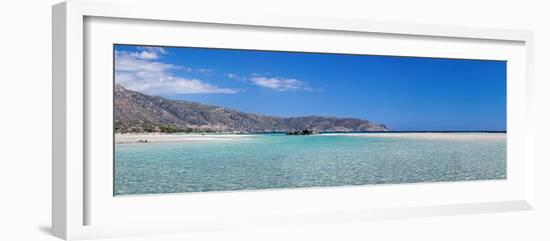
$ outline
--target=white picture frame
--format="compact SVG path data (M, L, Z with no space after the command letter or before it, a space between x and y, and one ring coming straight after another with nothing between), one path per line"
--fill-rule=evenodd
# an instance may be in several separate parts
M523 210L532 210L535 165L533 132L528 124L533 122L532 112L533 34L528 31L488 29L463 27L363 21L359 20L307 18L258 13L245 16L213 15L187 8L179 1L131 2L101 2L73 0L53 6L53 109L52 226L54 235L67 240L98 237L194 231L239 226L270 225L290 225L301 222L315 223L348 220L362 220ZM84 78L90 78L87 68L107 73L113 70L96 65L105 59L102 54L89 58L90 49L102 51L106 45L122 41L130 43L178 45L169 39L164 41L139 35L116 35L112 30L129 29L142 25L141 31L156 31L166 25L184 29L186 25L196 25L193 31L208 31L208 26L229 31L252 28L251 35L262 37L259 33L274 29L279 34L298 31L307 40L311 31L318 38L332 37L336 40L342 35L374 36L372 42L376 43L376 37L396 39L394 51L387 49L377 53L414 56L469 58L489 58L509 61L508 97L509 143L509 179L502 181L391 185L354 187L256 191L252 192L222 192L207 194L165 195L115 199L105 188L110 184L93 176L109 174L107 166L90 162L90 156L101 156L102 151L90 153L99 137L91 137L90 122L96 123L105 116L95 111L99 102L89 102L95 96L113 90L101 85L87 83ZM431 50L414 50L415 40L438 45ZM261 49L281 48L287 50L293 46L281 44L252 46ZM311 200L322 200L329 197L341 196L330 201L335 205L321 202L312 206ZM455 196L450 193L440 200L426 200L453 189ZM294 203L281 202L281 196L302 201ZM224 204L207 212L201 205L215 205ZM280 206L274 207L253 204L279 202ZM405 193L424 198L407 200ZM353 51L334 47L333 52ZM327 46L310 46L330 51ZM341 204L351 198L359 201ZM390 202L389 196L401 201ZM487 190L496 190L491 195L487 194ZM369 49L358 50L370 54ZM92 168L99 171L89 174ZM95 24L91 29L87 24ZM194 207L186 209L178 206Z

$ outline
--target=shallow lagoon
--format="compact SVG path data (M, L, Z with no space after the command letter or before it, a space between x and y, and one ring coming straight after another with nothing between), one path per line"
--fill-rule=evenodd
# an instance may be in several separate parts
M210 138L203 140L197 138L192 141L163 141L147 143L115 143L115 195L173 193L242 190L338 186L352 185L385 184L502 179L506 178L506 134L482 133L447 133L443 136L436 133L413 133L401 134L385 133L380 135L374 134L335 134L304 136L289 136L277 134L247 135L242 138L218 139L214 141Z

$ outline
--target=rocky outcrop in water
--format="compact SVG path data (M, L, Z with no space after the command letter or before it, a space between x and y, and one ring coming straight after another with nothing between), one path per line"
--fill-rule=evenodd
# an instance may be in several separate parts
M312 129L307 129L303 130L299 130L288 132L287 131L286 135L313 135L320 134L320 132L316 130Z

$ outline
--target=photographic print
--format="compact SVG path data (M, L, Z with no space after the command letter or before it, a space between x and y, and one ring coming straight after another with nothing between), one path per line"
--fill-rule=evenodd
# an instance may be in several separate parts
M129 195L347 186L506 179L506 61L346 54L156 46L114 44L113 48L114 82L113 94L114 98L114 196Z

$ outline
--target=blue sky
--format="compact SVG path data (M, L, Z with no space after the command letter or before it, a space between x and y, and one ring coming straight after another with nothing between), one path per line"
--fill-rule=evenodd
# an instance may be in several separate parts
M221 106L247 112L288 117L313 115L361 118L384 124L394 130L506 130L506 61L468 60L335 54L328 54L195 48L149 47L115 45L115 81L128 88L148 94Z

